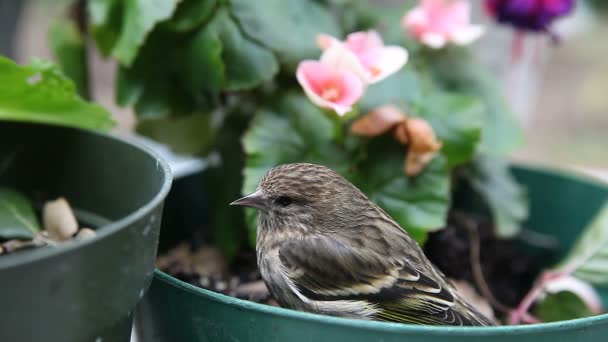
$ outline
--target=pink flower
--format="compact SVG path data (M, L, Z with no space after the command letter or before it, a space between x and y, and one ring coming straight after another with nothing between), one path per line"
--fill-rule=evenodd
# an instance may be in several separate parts
M341 116L348 112L352 109L352 105L358 101L363 94L364 89L364 85L357 75L347 69L338 67L338 64L332 64L319 61L306 60L299 63L296 73L296 77L309 99L318 106L331 109Z
M331 49L336 49L340 47L353 55L349 62L348 67L367 83L375 83L385 78L398 71L407 62L408 56L407 52L404 48L397 46L385 46L380 35L375 31L371 30L366 32L362 31L349 34L344 42L341 41L329 35L321 34L317 37L317 43L326 53Z
M480 37L483 32L483 28L478 25L470 25L470 3L466 0L421 0L420 4L408 12L402 19L402 25L404 29L408 31L420 42L432 48L437 49L444 47L449 42L459 45L467 45Z

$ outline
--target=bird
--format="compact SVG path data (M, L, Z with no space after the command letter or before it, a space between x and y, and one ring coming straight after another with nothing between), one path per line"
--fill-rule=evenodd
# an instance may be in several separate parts
M419 246L385 211L375 204L359 189L332 169L320 165L305 163L292 163L273 167L261 179L256 191L230 204L254 208L259 211L256 241L257 264L263 280L271 294L282 307L309 312L349 318L416 324L460 326L487 326L495 324L465 301L442 273L428 260Z

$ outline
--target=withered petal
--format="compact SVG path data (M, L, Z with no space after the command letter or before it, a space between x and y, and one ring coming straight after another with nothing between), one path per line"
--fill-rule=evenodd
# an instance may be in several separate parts
M351 126L351 132L358 135L371 137L380 135L387 132L398 124L406 120L406 116L402 113L400 109L392 105L384 105L386 106L379 107L353 122Z

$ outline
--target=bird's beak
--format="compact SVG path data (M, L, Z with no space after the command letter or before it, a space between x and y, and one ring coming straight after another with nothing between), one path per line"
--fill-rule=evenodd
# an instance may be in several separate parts
M249 195L248 195L230 203L230 205L236 205L249 207L256 208L261 210L265 209L265 201L262 195L261 190L257 190L257 191Z

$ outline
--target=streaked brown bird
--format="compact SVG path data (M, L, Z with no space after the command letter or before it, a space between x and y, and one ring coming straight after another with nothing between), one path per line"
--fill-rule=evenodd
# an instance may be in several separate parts
M356 187L337 173L323 166L304 163L278 165L264 176L255 192L230 204L252 207L259 210L256 250L259 269L266 285L276 300L284 307L311 312L352 318L432 325L494 325L491 321L478 312L463 300L441 272L426 258L418 244L385 212L371 201Z

